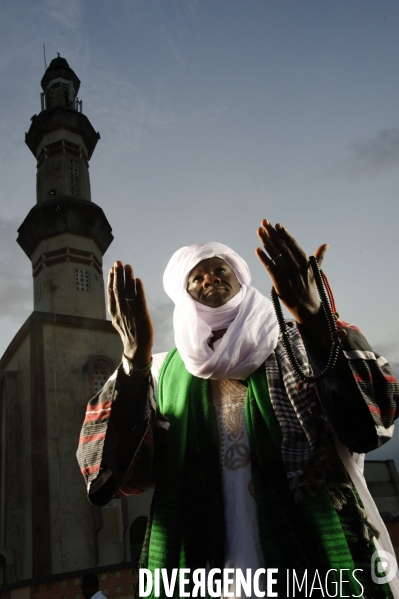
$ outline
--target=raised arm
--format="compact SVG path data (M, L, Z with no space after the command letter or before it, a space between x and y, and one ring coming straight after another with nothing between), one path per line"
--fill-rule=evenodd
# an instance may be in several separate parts
M326 415L342 442L355 451L362 452L371 450L385 442L392 436L392 423L398 413L397 406L399 399L399 386L387 361L375 353L357 328L341 321L336 321L340 332L340 350L335 368L326 378L317 383L319 397ZM319 371L323 369L330 351L331 342L327 322L319 301L315 281L308 256L286 229L279 223L275 228L265 218L257 232L267 254L261 248L257 248L256 253L269 274L273 285L281 301L290 312L298 324L314 371ZM324 244L317 248L314 254L320 266L328 246ZM294 329L290 330L291 337L298 336Z
M153 326L147 306L143 284L139 278L135 279L132 266L128 264L124 265L118 260L109 272L107 289L108 297L108 307L112 322L121 337L124 355L132 365L131 375L139 375L150 364L153 341ZM138 379L135 384L140 384Z
M123 265L122 261L117 261L114 266L110 268L107 287L108 301L108 309L114 326L120 335L123 347L122 366L118 371L119 381L119 395L113 406L111 414L111 421L118 438L118 453L120 468L128 467L132 449L131 432L135 423L142 398L147 396L153 340L153 327L150 315L148 310L142 280L134 278L134 271L130 264Z
M108 305L113 324L119 333L123 344L123 352L122 363L98 394L89 402L80 438L78 453L78 460L87 483L89 499L96 505L103 505L120 492L123 496L140 492L152 485L155 479L154 446L154 424L157 420L155 405L153 401L150 383L151 353L153 338L153 327L147 307L142 283L139 279L135 279L132 267L118 261L110 270L108 280Z
M274 228L268 220L264 219L257 233L267 253L258 247L256 251L258 257L266 269L281 301L290 312L307 338L323 352L328 354L330 347L330 339L328 326L321 308L320 302L312 269L310 265L309 258L306 253L283 225L279 224ZM323 260L328 244L321 244L316 250L314 254L320 267Z

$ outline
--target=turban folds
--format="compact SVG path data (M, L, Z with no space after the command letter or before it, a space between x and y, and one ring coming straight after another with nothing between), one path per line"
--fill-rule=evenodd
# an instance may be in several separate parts
M261 365L276 347L279 330L272 303L250 284L251 276L246 262L233 250L221 243L212 242L192 245L181 248L171 258L166 268L163 279L165 291L176 305L173 320L176 346L189 372L197 377L217 379L230 378L244 380ZM233 270L241 286L240 292L225 304L217 308L212 308L196 302L187 292L188 275L200 261L212 257L219 257L226 261ZM213 351L208 344L213 332L224 328L228 329Z

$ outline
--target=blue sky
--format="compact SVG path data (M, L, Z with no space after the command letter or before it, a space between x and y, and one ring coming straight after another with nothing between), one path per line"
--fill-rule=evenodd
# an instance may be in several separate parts
M162 289L162 273L170 255L180 246L206 240L218 240L235 248L250 263L254 285L268 295L270 284L253 252L257 244L255 231L262 217L285 224L310 254L322 242L331 244L324 262L343 319L358 324L374 347L389 359L399 375L399 344L397 255L399 132L398 112L399 0L390 0L70 0L1 0L0 47L2 98L0 113L0 230L1 354L32 309L32 285L30 263L15 241L17 228L35 202L35 160L23 142L32 115L40 111L40 80L44 72L43 41L48 63L60 52L81 79L82 109L102 136L90 164L92 199L104 209L116 238L104 258L105 273L116 258L131 262L144 280L157 327L156 349L165 350L171 345L171 306ZM395 443L380 452L379 457L391 457Z

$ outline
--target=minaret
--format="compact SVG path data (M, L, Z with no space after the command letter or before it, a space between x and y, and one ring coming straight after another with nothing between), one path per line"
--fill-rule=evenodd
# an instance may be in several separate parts
M99 575L103 591L111 597L132 597L135 578L130 561L142 541L142 531L149 509L150 496L146 494L114 501L108 507L94 507L87 501L85 485L76 460L76 450L87 403L101 388L120 362L122 350L119 336L105 315L102 257L113 239L110 226L101 208L91 201L89 173L89 162L99 137L82 111L82 102L77 99L80 81L65 59L58 56L50 64L42 80L41 111L33 120L25 141L37 160L37 201L19 228L18 242L31 261L34 285L34 310L15 336L0 360L0 590L10 591L10 599L33 597L37 599L81 599L79 583L81 575L94 569Z
M42 79L41 112L34 117L25 141L37 160L36 206L31 210L19 229L18 242L32 262L32 271L34 282L34 310L105 319L104 283L102 269L102 257L113 239L110 226L101 208L91 201L89 163L100 135L96 133L87 117L82 112L82 102L77 99L80 81L65 59L59 56L52 60Z

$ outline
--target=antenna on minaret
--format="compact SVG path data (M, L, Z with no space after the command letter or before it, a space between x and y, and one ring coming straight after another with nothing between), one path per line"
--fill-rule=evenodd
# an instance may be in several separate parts
M47 64L46 60L45 45L43 41L43 51L44 57L45 71L47 71Z

